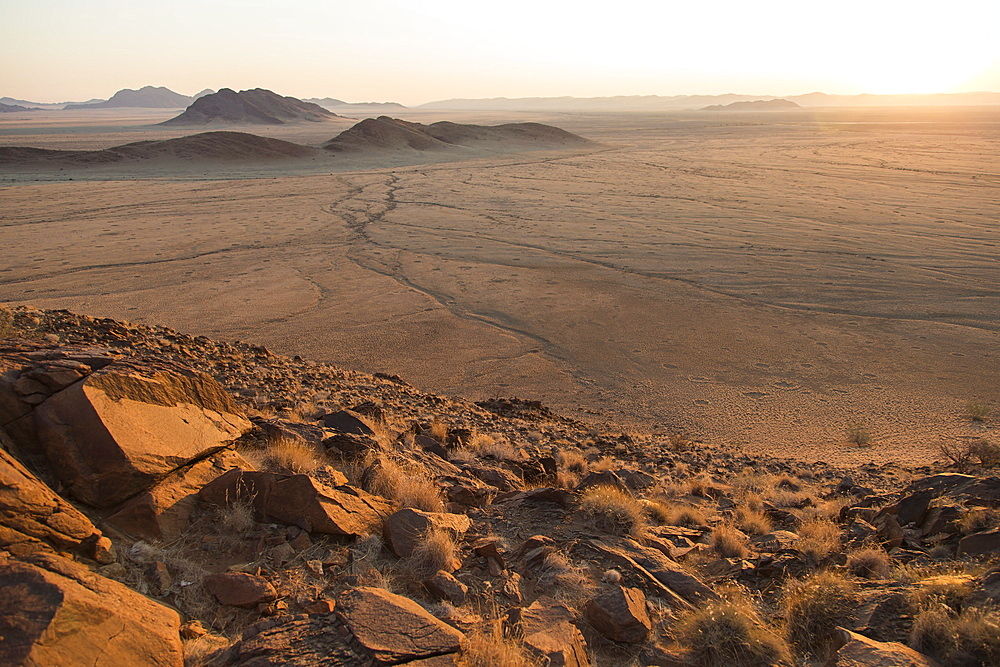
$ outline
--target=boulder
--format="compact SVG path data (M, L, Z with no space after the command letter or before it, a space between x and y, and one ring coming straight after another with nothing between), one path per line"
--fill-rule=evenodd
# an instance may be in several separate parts
M375 434L373 426L366 417L359 413L349 410L342 410L337 412L324 415L319 420L323 427L342 433L370 436Z
M265 520L264 512L274 487L279 478L275 473L236 469L231 469L203 487L198 492L199 499L208 504L220 507L225 507L237 502L252 504L258 515L258 520Z
M401 558L410 557L424 535L434 529L444 530L456 537L461 537L471 526L471 521L467 516L459 514L428 512L407 508L394 512L384 523L383 530L387 545L394 554Z
M351 646L350 639L341 632L335 616L329 613L290 615L262 620L245 629L241 639L229 647L212 655L206 664L215 667L313 667L317 665L328 667L354 667L365 664L369 659L357 648Z
M51 547L60 550L72 550L90 556L89 549L102 534L88 518L58 495L0 446L0 547L18 554Z
M277 597L277 593L274 587L264 578L246 573L238 572L227 572L207 576L204 580L205 587L216 599L220 604L246 608L255 608L258 604L274 601Z
M118 583L95 574L75 563L55 556L38 554L20 562L7 560L0 563L0 654L0 665L146 665L158 667L182 667L183 651L179 634L180 618L177 612L143 596Z
M838 634L839 650L825 663L825 667L941 667L936 661L902 644L895 642L880 642L839 627Z
M464 637L463 633L433 616L417 603L409 599L378 588L368 587L360 587L344 591L337 600L335 612L357 642L378 664L391 665L459 652Z
M148 540L173 540L180 536L186 527L191 515L197 504L199 490L232 469L247 469L251 467L242 456L230 449L225 449L209 457L175 471L149 489L130 499L120 506L106 521L133 537Z
M980 555L1000 553L1000 528L967 535L959 541L958 551L958 555Z
M501 467L477 464L463 465L463 467L468 473L483 482L503 492L508 492L520 490L523 486L523 480L512 472Z
M584 609L584 616L601 634L614 641L630 643L643 642L653 627L647 611L646 597L641 590L634 588L617 587L612 590L588 601Z
M888 550L902 545L904 538L904 534L897 520L893 514L884 514L875 518L876 537L880 544Z
M441 570L430 577L423 582L425 587L430 594L438 599L445 600L455 605L460 606L466 602L468 591L468 586L457 580L453 575L448 572Z
M585 667L590 665L587 650L587 644L582 634L575 624L575 615L567 606L543 596L526 608L513 608L507 616L508 624L515 626L522 634L524 647L550 667Z
M296 525L309 532L338 535L357 536L367 535L376 530L383 519L391 510L391 505L384 499L351 486L330 487L306 475L293 475L275 482L264 508L266 515L289 525Z
M207 375L183 368L140 367L118 362L97 371L45 400L34 412L40 444L53 471L74 497L94 507L112 507L150 486L174 470L223 447L249 429L250 424L218 383Z
M617 547L598 541L590 541L591 546L620 566L632 570L637 579L656 582L653 587L654 592L657 584L669 591L665 596L674 606L686 607L691 603L718 599L718 595L696 577L689 573L658 550L640 545L636 542L627 538L622 540Z

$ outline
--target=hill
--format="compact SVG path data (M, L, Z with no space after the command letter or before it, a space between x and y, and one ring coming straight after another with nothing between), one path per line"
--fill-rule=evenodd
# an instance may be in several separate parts
M103 108L134 107L141 108L183 108L191 104L194 98L176 93L164 87L146 86L138 90L128 89L119 90L109 99L102 102L66 105L63 110L81 110Z
M31 108L16 104L12 104L0 103L0 113L16 112L27 111L37 111L41 109L35 108Z
M381 116L374 119L365 119L322 145L324 149L335 152L382 151L390 150L442 151L460 147L502 151L583 146L591 144L589 140L556 127L537 123L516 123L493 126L468 125L442 121L427 125Z
M1000 650L1000 516L999 451L915 470L874 463L850 469L762 457L673 436L640 434L562 418L537 401L498 397L477 403L421 392L394 375L369 375L274 353L256 344L220 342L164 328L20 306L0 313L0 537L1 621L18 632L0 645L2 664L215 665L495 665L500 654L508 665L806 665L996 665Z
M211 123L238 124L281 124L303 121L321 121L337 117L337 115L318 105L291 97L281 96L269 90L259 88L237 92L224 87L216 93L206 95L194 101L181 115L160 124L164 125L202 125Z
M48 164L62 166L88 166L105 165L129 161L201 160L254 161L307 157L316 153L316 149L284 141L245 133L220 131L203 133L174 139L154 141L142 141L96 151L74 151L54 150L20 147L0 147L0 165L9 166Z
M701 109L703 111L776 111L801 108L801 106L795 103L785 99L773 99L771 100L761 100L734 102L726 105L713 105L707 106Z
M325 98L307 98L302 101L318 104L329 110L338 111L371 111L382 110L387 111L408 109L404 105L393 102L370 102L350 103L334 98L327 97Z

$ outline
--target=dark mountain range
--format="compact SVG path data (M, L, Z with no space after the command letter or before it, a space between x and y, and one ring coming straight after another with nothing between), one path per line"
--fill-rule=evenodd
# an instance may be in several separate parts
M327 97L325 98L311 98L303 99L303 101L317 104L330 110L339 111L366 110L400 110L408 108L403 105L393 102L368 102L350 103L334 98Z
M64 107L65 110L74 110L104 108L131 107L146 108L183 108L191 104L194 98L176 93L164 87L146 86L138 90L128 89L119 90L109 99L103 102L80 104L69 104Z

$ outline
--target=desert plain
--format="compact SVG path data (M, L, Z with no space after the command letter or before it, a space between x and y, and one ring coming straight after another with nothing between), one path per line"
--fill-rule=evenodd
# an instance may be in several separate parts
M839 109L749 113L552 113L407 111L392 115L419 122L544 122L592 139L595 145L571 150L446 156L400 151L260 163L193 160L44 171L0 168L0 301L170 326L189 333L261 343L276 351L365 371L395 374L423 390L480 399L498 395L537 399L566 416L645 431L670 432L774 455L852 465L871 461L919 464L939 457L938 444L996 435L995 426L965 417L969 402L996 409L1000 390L1000 107ZM156 126L177 111L108 110L7 113L0 121L0 145L96 150L134 141L180 137L198 130ZM357 121L336 121L232 129L317 146ZM861 447L847 435L852 431L872 438Z

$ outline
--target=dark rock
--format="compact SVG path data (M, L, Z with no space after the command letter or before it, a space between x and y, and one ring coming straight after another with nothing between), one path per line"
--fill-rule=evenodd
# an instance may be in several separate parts
M652 627L648 614L645 596L640 589L632 588L618 587L610 591L588 601L584 609L584 616L601 634L614 641L630 643L638 643L644 641Z
M217 599L220 604L246 608L255 608L258 604L274 601L277 597L277 593L274 587L264 578L245 573L233 572L209 575L205 577L204 584L207 590Z
M383 530L387 545L394 554L401 558L410 557L424 535L435 529L448 531L454 537L461 537L471 527L471 521L467 516L458 514L426 512L409 508L404 508L394 513L385 521Z
M980 555L1000 553L1000 528L990 530L972 534L962 538L959 542L958 549L958 555Z
M326 428L342 433L371 436L375 433L373 425L369 422L367 418L360 414L350 410L342 410L337 412L327 414L320 418L320 423Z
M508 615L507 622L518 629L522 635L524 645L530 652L543 660L545 665L568 667L585 667L590 665L586 641L575 624L575 615L568 607L549 598L542 597L526 608L513 608Z
M457 580L454 576L444 570L438 572L423 582L425 587L431 595L439 599L446 600L454 605L461 606L466 602L468 591L468 586Z
M369 657L351 645L350 638L344 635L334 615L329 613L307 615L303 614L277 617L263 620L245 629L242 638L230 647L214 654L206 664L212 667L313 667L319 665L327 667L356 667L370 661Z

